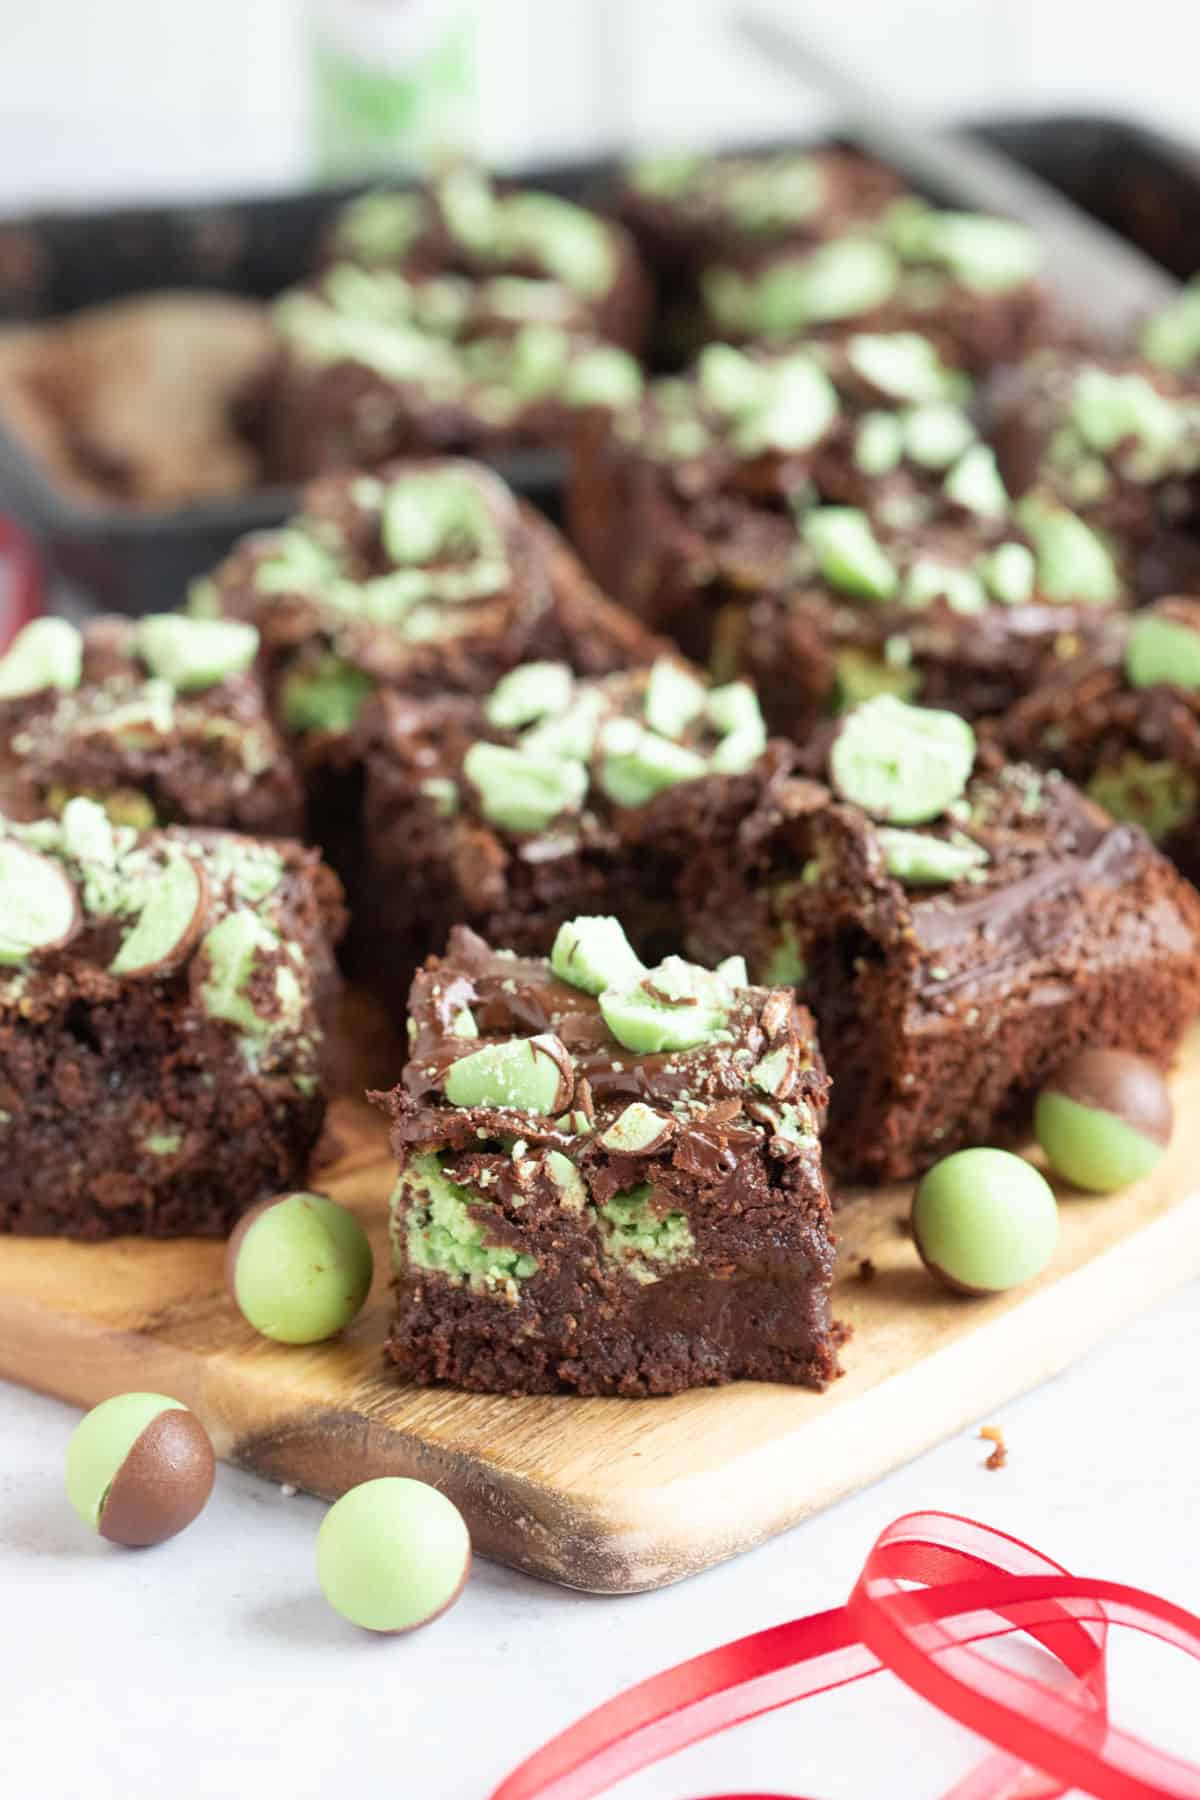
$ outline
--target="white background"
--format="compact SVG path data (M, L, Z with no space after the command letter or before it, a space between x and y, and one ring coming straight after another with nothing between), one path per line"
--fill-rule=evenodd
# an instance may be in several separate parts
M315 1586L312 1545L321 1507L223 1469L211 1508L185 1538L152 1553L119 1553L88 1537L67 1508L60 1481L69 1409L0 1386L0 1788L16 1800L214 1800L246 1795L293 1800L479 1800L520 1755L623 1684L715 1642L842 1599L875 1532L898 1512L937 1505L981 1517L1028 1538L1074 1568L1149 1586L1199 1610L1200 1290L1192 1288L1038 1393L998 1414L1012 1449L1007 1470L984 1470L987 1447L967 1434L755 1554L663 1594L617 1601L578 1597L481 1565L460 1605L431 1631L406 1640L368 1640L329 1614ZM288 187L307 169L302 9L283 0L0 0L0 205ZM784 81L730 46L714 0L485 0L487 43L483 138L493 154L513 160L611 144L784 133L818 116ZM1140 0L1135 10L1096 0L813 0L793 6L775 5L811 21L904 96L937 114L1095 107L1133 114L1197 139L1200 23L1182 0ZM744 1729L626 1785L629 1800L673 1800L757 1784L834 1800L913 1800L938 1793L971 1762L977 1747L883 1678ZM1121 1720L1200 1759L1197 1675L1159 1650L1116 1645L1115 1700Z

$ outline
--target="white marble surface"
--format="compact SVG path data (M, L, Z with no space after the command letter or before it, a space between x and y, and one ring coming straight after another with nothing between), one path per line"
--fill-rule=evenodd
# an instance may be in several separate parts
M404 1639L370 1639L329 1613L315 1583L313 1546L321 1505L223 1468L211 1506L185 1536L152 1552L120 1552L86 1535L62 1495L62 1454L76 1415L69 1408L0 1384L0 1789L15 1800L275 1799L481 1800L522 1754L623 1685L704 1647L842 1599L875 1532L898 1513L931 1506L973 1515L1027 1538L1072 1567L1153 1588L1200 1612L1197 1500L1200 1495L1200 1287L1191 1287L1116 1337L1070 1372L992 1417L1008 1435L1010 1466L995 1474L982 1467L988 1446L967 1433L759 1551L672 1590L624 1600L579 1596L479 1564L460 1605L429 1631ZM760 1787L827 1800L914 1800L939 1793L977 1756L978 1744L883 1677L742 1728L638 1777L619 1790L629 1800L674 1800ZM1162 1650L1126 1641L1114 1645L1114 1713L1124 1723L1200 1760L1200 1687L1194 1667Z

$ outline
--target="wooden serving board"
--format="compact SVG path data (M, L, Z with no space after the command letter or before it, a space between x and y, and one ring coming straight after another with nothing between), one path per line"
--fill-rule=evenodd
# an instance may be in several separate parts
M195 1408L222 1458L327 1498L381 1473L412 1474L445 1488L468 1519L478 1552L566 1585L611 1594L664 1586L742 1551L882 1474L1060 1369L1117 1326L1200 1271L1200 1032L1196 1033L1173 1083L1178 1125L1172 1150L1150 1180L1113 1198L1062 1195L1060 1243L1052 1266L1038 1283L1010 1295L972 1301L943 1292L922 1269L905 1228L910 1193L896 1189L851 1194L841 1214L836 1314L853 1327L844 1376L826 1395L754 1383L646 1401L472 1395L396 1385L380 1359L388 1319L386 1203L394 1175L382 1122L361 1099L336 1101L332 1125L343 1149L319 1183L363 1218L376 1245L377 1279L367 1308L343 1338L315 1348L283 1348L255 1335L223 1293L220 1243L123 1240L96 1247L49 1240L0 1239L0 1374L84 1406L130 1388L164 1391Z

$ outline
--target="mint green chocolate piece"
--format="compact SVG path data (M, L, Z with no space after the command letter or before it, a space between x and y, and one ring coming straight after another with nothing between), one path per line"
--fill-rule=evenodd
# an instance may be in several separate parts
M876 239L843 237L822 246L790 268L799 314L793 323L808 325L854 317L874 310L893 296L899 279L899 270L891 252ZM785 263L775 273L786 276L789 267Z
M984 848L967 839L948 841L924 834L885 826L876 833L888 873L908 886L953 884L986 865L990 857Z
M280 704L284 723L293 732L312 730L346 731L354 724L367 698L374 690L374 683L370 676L329 652L310 662L305 662L285 676L281 688Z
M657 1148L667 1141L673 1128L673 1121L641 1102L633 1102L624 1109L598 1140L602 1147L615 1154L641 1154Z
M138 654L152 674L164 680L180 691L200 691L242 674L253 663L259 647L259 633L254 626L237 620L193 618L183 614L165 613L143 617L136 629L136 645Z
M338 565L331 553L306 530L296 525L282 529L271 536L271 554L258 563L254 572L254 587L259 594L266 595L321 592L338 574ZM191 616L206 616L196 612L196 602L194 594L191 601Z
M934 262L976 292L1003 292L1031 279L1036 274L1040 254L1034 234L1025 226L1010 220L979 214L936 209L919 200L899 202L889 213L888 223L892 238L905 262Z
M681 1210L664 1212L655 1206L650 1185L644 1183L615 1195L605 1205L595 1208L602 1252L608 1259L623 1265L632 1278L643 1284L659 1279L663 1270L686 1260L695 1252L694 1237L686 1216Z
M98 1534L103 1532L103 1515L113 1484L135 1445L150 1425L167 1411L188 1412L180 1401L157 1393L131 1392L112 1396L89 1411L77 1425L69 1441L66 1456L66 1489L71 1505L83 1523Z
M704 684L672 657L660 657L652 666L646 687L643 709L646 724L651 731L668 738L678 738L698 715L704 711L707 701L707 693Z
M517 1038L487 1045L450 1065L443 1084L447 1099L455 1106L501 1108L541 1115L556 1113L569 1103L573 1089L572 1060L560 1040L551 1034L540 1034L530 1038Z
M425 202L418 192L372 191L345 205L335 221L336 238L342 247L368 261L389 261L401 259L421 230L424 222Z
M187 855L172 852L162 868L147 875L142 903L130 929L126 931L108 970L115 976L145 976L160 972L174 961L194 940L205 899L205 887L196 864Z
M599 407L616 412L633 405L642 396L644 378L639 364L629 352L612 345L598 345L577 357L569 366L562 385L562 397L569 406L580 408Z
M943 482L943 493L951 502L984 518L1003 518L1009 510L1009 495L998 470L995 453L989 446L974 443L954 464Z
M956 407L942 401L910 408L902 416L905 446L908 456L921 467L936 470L946 469L964 454L977 438L975 428L967 414Z
M546 1171L558 1191L558 1200L564 1211L581 1214L588 1201L588 1188L580 1172L568 1158L560 1152L552 1150L547 1152L545 1159ZM572 1131L571 1135L578 1135L587 1129L586 1115L574 1114L572 1120L583 1119L584 1124Z
M401 1271L405 1265L425 1269L479 1292L501 1291L515 1297L517 1285L538 1271L537 1259L506 1244L488 1242L488 1219L502 1217L494 1203L470 1188L448 1179L436 1154L424 1153L413 1156L403 1171L392 1198L392 1224L396 1265Z
M783 1097L791 1088L794 1083L796 1070L796 1055L793 1045L785 1043L761 1058L750 1070L750 1079L754 1086L774 1098Z
M828 506L814 509L804 521L804 535L826 580L840 591L867 598L888 599L895 593L899 579L895 565L878 543L866 513L857 508Z
M914 405L943 401L960 402L967 397L970 387L969 378L945 366L933 341L915 331L881 334L860 334L850 339L846 352L848 361L857 374L894 402Z
M1011 540L979 555L976 564L976 570L992 598L1004 604L1020 605L1031 601L1036 588L1037 566L1033 553L1026 545Z
M1039 1171L1019 1156L991 1148L972 1148L947 1157L927 1173L917 1189L912 1208L913 1235L922 1258L930 1269L954 1287L977 1293L1001 1292L1033 1280L1052 1259L1057 1240L1058 1218L1054 1193Z
M75 626L60 618L48 617L32 621L17 634L5 655L0 658L0 701L24 698L48 690L73 691L79 686L82 670L83 642L81 634Z
M277 958L282 946L277 934L253 911L238 908L221 919L202 939L201 956L207 960L208 973L200 988L200 1002L209 1016L236 1026L240 1033L251 1039L268 1037L281 1030L295 1027L302 1010L302 994L293 970L281 961L274 974L273 999L266 1011L259 1013L251 994L255 973L262 957Z
M556 758L524 747L518 749L479 741L468 750L463 762L463 773L476 790L484 818L506 830L524 833L538 833L564 813L579 813L589 786L587 769L581 762Z
M954 713L912 706L889 695L878 696L846 715L829 754L832 785L839 795L880 820L903 825L924 823L937 817L962 796L974 764L976 741L971 725Z
M642 192L673 197L681 195L708 166L707 160L695 152L676 150L668 150L641 157L628 166L628 180Z
M1163 1158L1166 1146L1131 1127L1127 1122L1099 1108L1087 1106L1063 1094L1047 1091L1039 1095L1035 1106L1034 1131L1054 1172L1076 1187L1088 1192L1113 1193L1135 1184L1149 1174Z
M645 975L639 983L624 991L605 990L599 997L599 1009L611 1033L626 1048L646 1054L689 1049L712 1040L724 1028L732 996L725 982L714 974L672 956Z
M798 986L808 979L808 965L795 923L790 920L782 920L779 925L776 937L761 973L762 984L773 987Z
M479 1036L478 1026L473 1014L470 1009L465 1007L459 1009L451 1020L450 1029L453 1035L460 1037L475 1038Z
M1115 819L1139 824L1154 843L1161 843L1195 818L1200 810L1200 783L1195 775L1168 759L1152 760L1131 749L1117 763L1101 766L1087 784L1087 794Z
M765 232L802 224L821 208L827 193L827 182L823 169L815 158L801 154L760 162L752 160L725 166L725 204L729 213L745 231Z
M904 454L904 428L900 417L893 413L877 411L865 414L858 424L855 435L854 453L855 465L864 475L877 476L888 473L902 461Z
M116 860L116 841L112 824L102 806L83 796L75 796L64 807L60 822L61 841L64 852L76 861L112 867Z
M505 248L510 255L519 256L524 252L536 257L549 274L579 293L595 299L603 297L611 287L615 272L615 255L608 227L596 214L558 196L539 192L520 192L500 201L501 225Z
M230 1240L227 1258L227 1281L240 1312L258 1333L277 1342L296 1345L321 1342L341 1331L356 1317L367 1299L373 1275L373 1253L364 1229L353 1214L321 1193L296 1192L264 1200L240 1220Z
M772 378L771 366L755 361L747 354L729 345L711 344L701 350L696 366L699 389L704 402L718 412L732 416L745 414L760 404Z
M1176 372L1184 372L1200 359L1200 278L1193 277L1176 298L1149 319L1143 329L1140 341L1140 353L1149 360Z
M1141 689L1162 683L1192 691L1200 690L1200 630L1163 615L1144 613L1137 617L1130 632L1125 655L1125 674L1132 687Z
M36 954L64 946L74 934L81 917L77 891L59 862L9 838L0 838L0 965L21 965Z
M383 547L394 564L411 567L427 565L445 552L456 552L472 558L495 555L502 550L499 531L492 518L480 487L470 475L455 468L410 471L391 483L383 499L381 529Z
M680 783L700 778L709 771L705 758L688 748L625 719L618 719L608 726L603 737L603 755L599 775L601 789L618 806L633 807L645 804L659 793Z
M559 979L590 994L631 986L646 972L629 942L619 921L612 916L579 916L559 927L550 956L551 969Z
M737 415L732 435L733 447L742 455L754 455L767 452L798 453L813 447L827 432L839 413L838 396L828 376L810 356L800 353L782 360L763 373L767 375L756 401Z
M714 974L732 990L744 989L750 985L747 965L745 957L739 953L725 958L715 967Z
M961 614L978 613L986 608L987 598L982 578L974 570L939 562L931 557L922 557L915 561L905 577L902 596L904 603L912 608L921 608L941 599L954 611Z
M709 718L722 736L710 759L710 767L715 773L732 774L743 773L755 764L767 744L766 727L754 689L745 681L736 681L711 690L708 696L707 709Z
M389 1476L367 1481L349 1490L330 1509L318 1531L316 1557L318 1582L331 1608L354 1625L380 1633L404 1633L431 1623L459 1599L471 1566L471 1540L461 1513L440 1489L410 1478Z
M577 692L568 708L560 715L547 718L522 732L519 747L529 755L542 759L566 758L584 763L592 756L599 721L604 711L604 698L598 690L586 688Z
M1159 392L1144 376L1133 374L1118 375L1097 367L1083 370L1076 379L1072 393L1071 420L1085 445L1105 456L1132 442L1145 460L1144 475L1148 480L1167 472L1184 431L1184 418L1179 406Z
M906 700L913 700L920 691L920 674L905 663L893 664L869 651L851 646L837 652L835 658L836 682L836 711L843 712L882 693L891 694Z
M547 717L563 713L570 704L574 683L570 669L564 663L541 661L521 665L503 676L486 702L485 713L490 724L502 729L517 730Z
M1017 521L1032 540L1037 562L1039 587L1052 599L1101 604L1115 603L1121 596L1121 583L1116 564L1102 538L1074 513L1032 493L1020 501L1016 509Z

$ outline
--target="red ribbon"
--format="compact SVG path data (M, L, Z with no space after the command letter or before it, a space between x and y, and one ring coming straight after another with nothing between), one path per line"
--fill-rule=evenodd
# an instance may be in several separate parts
M1200 1619L1158 1596L1112 1582L1077 1578L1038 1551L996 1530L946 1513L921 1513L898 1519L877 1540L846 1605L750 1635L685 1662L623 1692L551 1740L501 1783L490 1800L589 1800L625 1777L705 1737L773 1709L887 1669L944 1713L997 1746L998 1750L951 1790L944 1800L1049 1800L1076 1788L1105 1800L1200 1800L1200 1768L1115 1727L1109 1720L1105 1662L1107 1627L1122 1624L1200 1658ZM969 1647L1016 1631L1026 1632L1061 1666L1052 1680L1019 1673ZM709 1800L790 1800L786 1795L742 1792Z
M10 519L0 516L0 654L20 629L44 609L44 585L40 560L30 537Z

